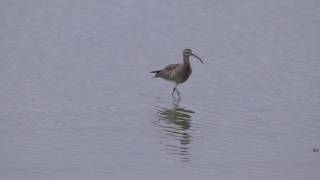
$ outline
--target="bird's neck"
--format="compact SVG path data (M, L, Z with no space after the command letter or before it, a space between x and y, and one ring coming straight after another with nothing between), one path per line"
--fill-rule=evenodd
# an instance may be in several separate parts
M183 61L185 66L189 66L190 68L190 63L189 56L183 56Z

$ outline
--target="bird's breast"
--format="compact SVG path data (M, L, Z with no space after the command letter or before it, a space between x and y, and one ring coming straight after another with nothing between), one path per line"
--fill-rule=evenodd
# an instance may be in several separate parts
M192 72L192 70L190 66L189 67L185 67L180 69L179 73L177 73L176 79L178 83L182 83L186 81L190 76Z

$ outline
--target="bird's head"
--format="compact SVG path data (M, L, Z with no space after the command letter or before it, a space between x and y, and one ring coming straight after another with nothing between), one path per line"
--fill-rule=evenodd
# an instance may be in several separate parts
M186 57L192 56L196 57L203 65L203 62L200 57L199 57L196 55L192 53L191 49L186 48L186 49L183 50L183 56L188 56Z

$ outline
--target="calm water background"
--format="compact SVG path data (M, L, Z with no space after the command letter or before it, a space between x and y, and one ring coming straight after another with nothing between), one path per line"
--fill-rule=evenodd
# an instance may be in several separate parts
M312 151L320 146L320 1L276 0L262 1L258 0L230 1L217 0L185 1L128 1L98 1L65 0L45 1L35 0L29 1L5 0L0 3L0 179L60 179L245 179L318 180L320 176L320 154ZM192 60L193 73L190 79L178 88L183 95L180 103L171 98L172 84L164 81L153 79L149 71L161 68L168 64L182 62L182 48L190 48L205 61L204 65Z

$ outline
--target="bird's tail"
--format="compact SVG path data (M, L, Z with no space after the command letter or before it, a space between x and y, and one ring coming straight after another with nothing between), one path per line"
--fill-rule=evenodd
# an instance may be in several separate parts
M155 74L154 78L158 77L158 73L161 71L159 70L155 71L151 71L150 73L155 73Z

